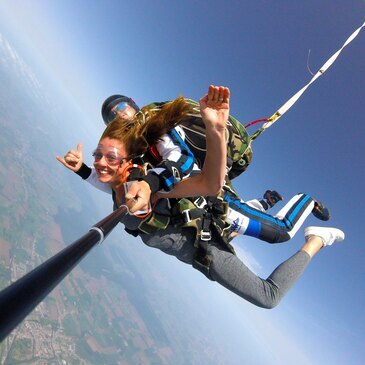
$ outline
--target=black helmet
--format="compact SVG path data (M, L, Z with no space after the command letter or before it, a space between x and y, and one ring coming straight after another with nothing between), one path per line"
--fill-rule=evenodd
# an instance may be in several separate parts
M102 105L101 112L103 120L106 125L112 121L110 120L113 120L115 116L111 111L116 105L122 102L125 102L133 108L138 112L140 110L138 106L134 101L134 100L128 97L121 95L112 95L105 100Z

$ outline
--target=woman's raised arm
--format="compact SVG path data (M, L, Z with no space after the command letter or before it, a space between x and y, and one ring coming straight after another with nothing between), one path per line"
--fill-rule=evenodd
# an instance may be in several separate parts
M175 186L173 190L168 193L158 193L158 197L163 197L176 198L194 196L212 196L218 194L224 183L226 172L226 161L227 155L225 135L226 124L229 116L229 106L230 90L226 87L210 85L207 93L200 100L200 110L206 129L206 146L207 150L203 168L200 174L184 179Z

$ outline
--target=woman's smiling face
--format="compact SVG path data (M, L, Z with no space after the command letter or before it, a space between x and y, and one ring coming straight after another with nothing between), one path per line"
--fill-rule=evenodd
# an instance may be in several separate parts
M99 143L98 148L93 152L94 160L94 165L99 181L103 183L107 183L112 185L118 183L122 177L122 173L128 165L127 154L124 144L118 140L105 137Z

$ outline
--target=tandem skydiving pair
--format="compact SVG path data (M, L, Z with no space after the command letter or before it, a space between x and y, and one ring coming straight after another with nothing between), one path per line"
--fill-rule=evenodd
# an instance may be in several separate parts
M244 202L237 196L228 177L227 168L232 168L231 157L238 151L247 155L247 148L252 146L246 141L226 147L230 137L228 127L231 118L229 114L229 88L211 85L198 104L181 97L167 103L155 103L140 110L133 100L123 96L112 96L105 101L102 108L102 115L107 126L94 153L94 167L90 168L83 164L81 144L76 150L70 150L63 158L58 157L59 161L99 189L112 194L115 208L125 203L131 214L122 220L127 232L139 237L149 246L157 248L202 271L209 279L214 280L255 305L267 308L273 308L296 281L309 263L311 258L322 247L344 238L343 232L335 228L310 227L305 230L306 242L301 250L283 263L265 280L258 277L236 256L231 242L235 234L244 234L272 243L283 242L291 239L311 212L321 220L329 220L329 210L321 203L304 194L295 195L274 217L264 211L283 198L276 191L267 191L263 199ZM189 147L189 136L185 126L194 124L194 119L199 119L199 123L205 127L206 155L203 164L199 163ZM124 188L128 181L128 191Z

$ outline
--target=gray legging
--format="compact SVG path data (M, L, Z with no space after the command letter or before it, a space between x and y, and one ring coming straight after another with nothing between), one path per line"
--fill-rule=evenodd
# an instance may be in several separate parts
M211 240L208 246L208 252L212 258L212 262L210 268L210 276L211 278L239 296L257 306L270 309L276 306L298 279L304 271L310 261L310 256L305 252L299 251L287 260L278 266L266 280L261 278L256 275L236 256L229 252L224 251L217 242ZM140 235L144 243L149 246L159 249L167 254L171 255L188 264L192 264L195 252L193 244L195 236L192 231L178 227L169 227L165 230L159 231L152 235L142 234Z

